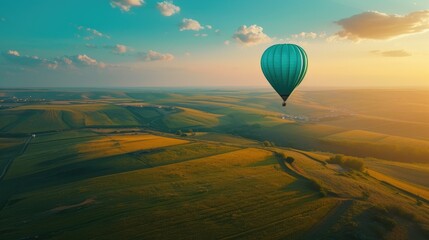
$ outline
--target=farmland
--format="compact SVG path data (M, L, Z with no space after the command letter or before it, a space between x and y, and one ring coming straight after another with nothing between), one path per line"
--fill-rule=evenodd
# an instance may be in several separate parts
M27 94L45 97L44 103L3 103L0 112L1 121L0 128L0 170L6 173L0 181L0 239L73 239L80 238L103 239L143 238L169 239L173 238L274 239L296 238L301 239L392 239L427 239L429 232L428 123L425 117L429 108L404 108L402 113L392 113L392 108L366 99L359 103L341 91L297 92L286 109L281 109L275 96L262 90L249 91L221 90L141 91L103 90L85 91L5 90L2 95L3 100L13 96L23 97ZM354 171L325 161L335 154L343 154L358 159L366 165L363 171ZM384 89L376 93L368 90L347 90L351 96L367 94L369 99L389 98ZM411 103L428 106L424 99L426 92L404 92L404 97L411 96ZM343 97L345 101L332 101L327 98L333 94ZM285 162L278 154L293 158L293 162ZM417 125L421 127L419 132L414 130Z

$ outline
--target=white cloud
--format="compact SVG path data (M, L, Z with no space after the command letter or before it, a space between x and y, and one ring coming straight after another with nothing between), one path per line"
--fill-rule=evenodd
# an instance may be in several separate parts
M110 39L110 36L106 35L95 29L87 27L79 26L77 28L80 32L85 33L83 34L87 36L84 36L85 41L86 40L92 40L96 38L105 38ZM81 36L79 35L78 35L79 37Z
M2 54L3 56L8 62L22 66L31 67L44 67L52 69L56 69L59 67L84 67L88 66L101 68L105 68L107 66L103 62L99 62L96 60L84 54L81 54L73 56L68 56L60 57L52 59L47 59L36 56L21 55L18 51L14 50L10 50Z
M46 59L35 56L21 55L18 51L14 50L10 50L4 53L3 52L3 56L8 62L20 65L22 66L33 67L41 66L53 69L57 68L58 65L56 61Z
M251 25L248 27L245 25L241 25L234 34L233 37L235 40L241 44L248 46L264 43L270 42L272 39L267 35L263 32L263 28L259 26L255 25Z
M61 57L63 58L59 58L58 61L66 65L72 65L73 63L73 62L70 58L66 57Z
M114 48L113 52L119 54L123 54L127 52L129 50L127 46L119 44L116 44L114 47Z
M91 58L84 54L82 55L78 55L74 58L76 59L81 63L85 65L97 65L97 61L96 60Z
M9 50L7 53L7 54L15 56L20 56L19 52L15 50Z
M224 43L224 45L230 45L230 41L229 40L225 40Z
M210 25L206 25L205 27L210 30L212 29L212 26Z
M111 0L110 2L112 7L118 7L121 11L126 12L130 11L132 7L139 7L143 5L144 4L144 0Z
M204 28L198 21L191 19L184 18L181 23L179 27L179 30L182 31L189 30L198 31L204 29Z
M92 49L102 49L102 48L111 50L112 53L119 54L124 54L133 50L133 49L127 46L122 44L110 45L106 45L98 46L94 44L85 44L86 47Z
M332 41L331 39L327 39L327 34L324 32L319 33L311 32L302 32L300 33L291 35L290 38L282 39L275 39L280 42L285 42L297 44L306 44L306 41L319 40L327 40Z
M177 6L173 4L173 2L164 1L162 2L158 2L157 4L157 8L161 13L164 16L171 16L179 12L180 12L180 7Z
M405 35L419 33L429 30L429 10L413 12L407 15L399 15L393 14L391 15L375 11L365 12L335 22L343 28L343 29L330 38L331 40L340 39L346 39L354 41L358 41L364 39L374 39L378 40L389 39L400 36Z
M174 59L174 57L172 54L168 53L161 53L151 50L150 50L146 53L142 54L143 59L146 61L170 61Z
M318 34L313 32L302 32L298 34L293 34L292 37L295 38L311 39L316 39L318 36Z
M61 57L56 59L56 61L59 65L69 67L88 67L105 68L107 65L105 63L97 61L96 59L92 58L85 54L77 54L79 55Z

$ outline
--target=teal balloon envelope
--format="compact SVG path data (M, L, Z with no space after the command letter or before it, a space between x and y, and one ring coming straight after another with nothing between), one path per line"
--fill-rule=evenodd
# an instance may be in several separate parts
M283 100L283 106L286 106L286 101L295 89L303 80L307 71L308 63L307 55L303 48L294 44L276 44L266 49L261 58L261 67L264 75L270 84Z

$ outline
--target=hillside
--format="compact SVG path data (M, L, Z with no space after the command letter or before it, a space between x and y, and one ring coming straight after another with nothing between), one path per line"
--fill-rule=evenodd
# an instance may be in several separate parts
M1 206L0 233L7 239L36 237L54 239L74 239L78 236L113 238L148 236L152 238L190 237L195 238L245 238L258 239L266 237L277 239L288 237L312 238L320 233L322 224L324 236L340 236L347 238L360 231L366 239L374 239L391 234L402 236L410 229L418 228L416 239L423 239L429 219L429 208L425 205L415 205L416 200L405 193L397 194L397 190L367 175L355 173L342 174L321 164L328 157L324 155L274 148L265 148L250 141L228 143L216 135L200 140L194 138L178 139L171 136L161 136L142 132L129 134L115 133L76 132L66 137L61 133L41 134L32 140L24 154L16 158L5 179L1 183ZM292 165L283 163L272 154L279 151L296 159Z
M276 97L262 90L248 91L225 90L133 91L81 91L9 90L1 94L0 123L0 239L63 239L90 238L111 239L134 238L168 239L174 238L273 239L427 239L429 235L429 162L427 121L419 115L415 108L403 109L403 113L414 117L402 117L383 110L379 103L373 103L377 111L370 110L371 99L380 100L375 93L362 90L370 98L359 102L340 91L297 92L286 109L280 108ZM365 166L362 172L326 162L328 158L341 153L362 162ZM424 99L412 97L410 104L425 104ZM344 102L327 100L331 95L344 97ZM405 91L403 97L425 94ZM281 157L281 153L294 159L292 164ZM389 95L379 89L380 96L388 99ZM46 94L44 101L34 100ZM16 100L16 95L27 101ZM423 115L427 109L423 107L421 111ZM415 130L416 124L423 128ZM32 99L25 97L31 93Z

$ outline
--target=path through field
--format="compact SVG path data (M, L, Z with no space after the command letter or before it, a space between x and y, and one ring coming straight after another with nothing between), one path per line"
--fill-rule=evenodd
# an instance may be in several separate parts
M26 141L23 146L23 147L19 153L10 159L6 165L5 166L3 170L0 175L0 183L6 175L12 164L14 160L20 156L24 153L25 153L26 149L27 149L30 142L32 138L31 135Z
M353 200L349 199L340 199L338 203L328 214L309 230L305 237L305 239L323 239L327 238L327 233L328 235L329 231L341 217L343 215L344 215L351 206L353 202Z

